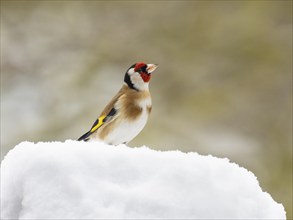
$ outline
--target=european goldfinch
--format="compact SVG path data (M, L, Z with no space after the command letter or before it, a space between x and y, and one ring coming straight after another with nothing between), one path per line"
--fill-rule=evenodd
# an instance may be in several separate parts
M117 145L124 143L126 144L138 135L144 127L152 108L151 97L149 90L149 82L151 78L151 73L159 66L155 64L147 64L140 62L133 65L126 71L122 88L119 91L112 99L102 112L89 131L80 137L78 140L91 141L101 141L108 144Z

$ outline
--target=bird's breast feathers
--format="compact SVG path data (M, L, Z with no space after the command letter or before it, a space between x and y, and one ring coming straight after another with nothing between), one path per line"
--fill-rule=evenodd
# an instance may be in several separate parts
M151 110L151 97L149 91L136 92L136 91L127 90L119 97L117 101L114 105L117 110L117 113L114 117L109 123L105 123L97 132L98 138L104 142L116 145L120 143L126 143L132 140L136 136L137 136L144 127L147 122L148 117Z

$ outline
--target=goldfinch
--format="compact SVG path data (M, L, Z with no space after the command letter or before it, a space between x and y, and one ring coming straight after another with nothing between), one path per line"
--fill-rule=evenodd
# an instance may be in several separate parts
M138 135L144 127L152 108L151 97L149 90L149 82L151 78L151 73L159 66L155 64L147 64L140 62L131 66L125 73L123 86L112 99L102 112L89 131L80 137L78 140L89 141L101 141L105 143L113 145L126 144Z

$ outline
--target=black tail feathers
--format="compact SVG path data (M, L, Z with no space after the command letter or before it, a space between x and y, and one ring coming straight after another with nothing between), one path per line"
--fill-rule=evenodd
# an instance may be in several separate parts
M79 138L78 137L78 141L88 141L90 138L89 137L92 133L89 131L83 135Z

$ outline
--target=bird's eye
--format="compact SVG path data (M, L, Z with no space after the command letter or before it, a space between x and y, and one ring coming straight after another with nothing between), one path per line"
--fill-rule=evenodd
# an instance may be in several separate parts
M140 73L145 72L147 72L146 68L148 67L146 66L144 66L140 68L139 71Z

